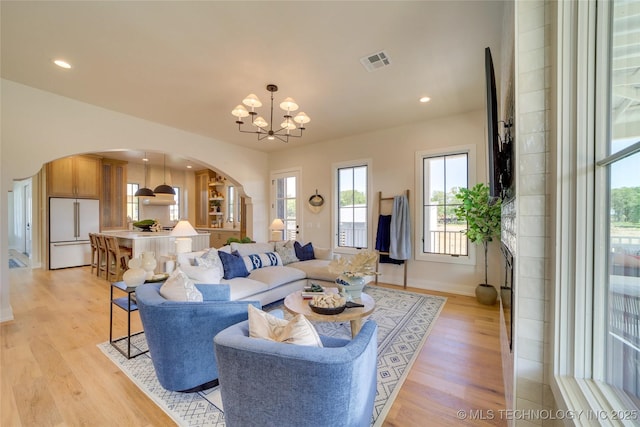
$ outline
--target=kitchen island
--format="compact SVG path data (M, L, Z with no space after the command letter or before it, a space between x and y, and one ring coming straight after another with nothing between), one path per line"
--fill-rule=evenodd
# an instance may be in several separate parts
M164 261L174 257L176 252L175 239L169 231L154 232L132 231L109 231L100 233L109 236L115 236L118 240L119 246L126 247L131 249L132 257L140 257L143 252L154 252L157 263L156 273L164 272ZM210 233L199 232L197 236L192 236L192 250L197 251L205 249L210 247Z

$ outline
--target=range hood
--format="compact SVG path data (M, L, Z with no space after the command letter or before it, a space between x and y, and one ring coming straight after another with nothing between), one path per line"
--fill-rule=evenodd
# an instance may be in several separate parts
M176 203L174 199L174 195L168 194L156 194L156 197L139 197L140 201L145 205L162 205L166 206L171 205L175 205Z

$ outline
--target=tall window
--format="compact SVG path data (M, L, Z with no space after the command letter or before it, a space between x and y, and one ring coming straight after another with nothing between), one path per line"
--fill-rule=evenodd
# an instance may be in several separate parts
M337 167L337 198L338 202L337 222L338 226L337 235L337 246L349 248L368 248L368 165L364 164L341 167Z
M227 191L227 222L234 222L236 217L236 208L235 201L236 199L235 194L235 190L234 186L228 186Z
M467 238L461 232L466 229L467 225L464 221L458 219L454 211L460 205L456 196L460 188L468 188L468 157L466 153L427 157L423 158L423 189L424 193L423 200L423 226L424 234L422 238L422 253L428 253L467 256Z
M640 66L637 61L640 42L640 1L612 1L610 40L610 53L607 58L609 79L597 80L607 85L606 90L600 93L608 92L608 118L601 121L608 124L607 137L597 141L603 156L598 163L603 170L596 174L600 182L595 189L604 193L602 200L608 200L608 209L596 212L596 221L607 225L605 235L599 237L606 240L605 244L595 246L608 248L608 256L596 254L594 259L604 265L608 273L601 284L597 277L595 286L605 286L608 298L605 330L605 380L640 406L640 174L637 169L640 164L640 114L640 97L629 92L634 86L637 93ZM596 355L596 360L602 356Z
M175 194L174 196L175 204L169 206L169 217L170 221L179 221L180 219L180 188L178 187L173 187Z
M297 201L299 190L298 191L299 179L299 171L288 171L284 172L279 172L272 174L272 180L274 204L272 206L272 220L278 218L284 222L285 228L282 238L286 240L295 240L299 238L298 222L300 217L299 206Z
M127 199L126 203L127 207L127 216L133 221L139 221L139 202L138 198L134 197L134 194L139 190L139 184L133 183L127 183Z

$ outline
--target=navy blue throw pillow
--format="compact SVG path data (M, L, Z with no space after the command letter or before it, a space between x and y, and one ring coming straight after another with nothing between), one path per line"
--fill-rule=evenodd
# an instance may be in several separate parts
M311 242L310 242L303 246L298 242L296 241L294 245L296 256L300 261L303 261L315 259L314 250Z
M223 265L224 275L224 279L231 279L237 277L247 277L249 274L245 265L244 261L242 257L234 254L229 254L220 250L218 253Z

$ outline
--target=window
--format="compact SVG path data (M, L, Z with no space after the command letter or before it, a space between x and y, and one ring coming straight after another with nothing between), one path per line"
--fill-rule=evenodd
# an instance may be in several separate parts
M133 195L139 190L139 184L133 183L127 183L127 202L126 200L127 208L127 216L133 221L139 221L139 199Z
M300 174L299 170L293 170L291 171L281 171L272 173L272 197L274 201L272 205L272 217L269 223L277 218L281 219L285 226L282 237L277 239L294 240L301 238L298 232L298 222L301 214L299 210L300 206L298 202L299 188L299 178ZM280 234L277 230L272 235L273 239Z
M640 230L640 220L633 214L640 206L637 196L640 180L637 170L640 163L640 132L638 116L639 100L630 95L629 89L636 85L640 68L635 60L640 42L639 12L640 0L558 3L559 29L559 55L557 75L565 78L557 80L557 174L556 221L555 259L554 366L554 394L560 405L572 410L589 409L606 413L632 414L611 424L635 424L640 406L640 264L640 243L636 238Z
M461 188L468 188L470 179L473 175L470 166L473 162L472 158L474 153L472 147L455 147L450 151L424 151L416 153L417 186L420 190L417 213L418 237L416 241L416 259L441 262L468 263L475 262L469 251L468 238L461 232L466 229L466 224L455 216L455 210L459 203L455 196Z
M180 188L178 187L173 187L173 188L175 192L174 199L176 203L174 205L170 205L169 208L169 220L172 221L179 221L180 219Z
M348 248L367 248L369 231L368 176L368 164L356 164L347 166L341 166L336 168L336 197L338 201L337 208L337 247Z
M234 222L236 214L235 203L235 190L234 186L228 186L227 191L227 222Z
M596 241L602 238L602 244L596 244L596 248L606 248L609 256L596 254L594 258L607 274L596 279L595 287L605 287L608 303L605 310L609 313L601 318L605 327L595 329L604 331L605 355L595 355L595 361L604 357L604 377L606 382L640 406L640 175L637 170L640 163L640 115L636 112L640 107L640 97L628 95L624 88L637 87L640 65L626 66L626 62L637 60L640 43L640 1L614 1L611 5L610 53L606 61L610 79L596 80L596 92L601 81L604 85L608 107L600 124L608 124L601 134L608 136L596 141L599 148L595 151L603 155L597 165L605 170L596 174L598 181L596 191L604 192L600 200L607 200L608 209L596 212L596 221L607 225L600 236L596 236Z

